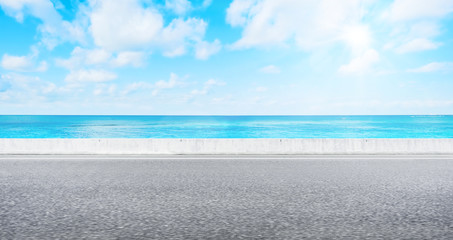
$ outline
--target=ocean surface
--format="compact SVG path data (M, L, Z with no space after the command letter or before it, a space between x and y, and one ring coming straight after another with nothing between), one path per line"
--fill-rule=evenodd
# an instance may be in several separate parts
M453 138L453 115L433 115L375 116L78 116L74 115L66 116L42 115L0 115L0 138Z

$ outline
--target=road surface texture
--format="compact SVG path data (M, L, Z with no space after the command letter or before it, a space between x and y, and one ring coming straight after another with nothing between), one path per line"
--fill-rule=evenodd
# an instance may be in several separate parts
M433 156L207 156L49 156L4 155L0 157L0 239L305 239L453 239L453 156L438 155Z

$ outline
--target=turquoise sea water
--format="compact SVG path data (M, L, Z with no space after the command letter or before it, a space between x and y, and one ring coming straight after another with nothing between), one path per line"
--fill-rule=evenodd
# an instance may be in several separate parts
M23 116L2 115L0 119L0 138L453 138L453 115L435 116L299 116L48 116Z

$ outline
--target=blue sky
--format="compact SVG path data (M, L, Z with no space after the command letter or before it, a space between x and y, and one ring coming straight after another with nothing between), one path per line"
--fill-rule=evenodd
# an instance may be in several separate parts
M266 114L314 114L318 115L349 114L453 114L453 0L402 0L388 1L366 0L231 0L86 0L0 0L0 114L226 114Z

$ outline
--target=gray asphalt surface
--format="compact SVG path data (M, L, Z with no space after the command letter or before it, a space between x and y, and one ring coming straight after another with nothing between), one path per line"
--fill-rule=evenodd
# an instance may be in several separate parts
M0 156L0 239L305 239L453 239L453 156L168 156Z

